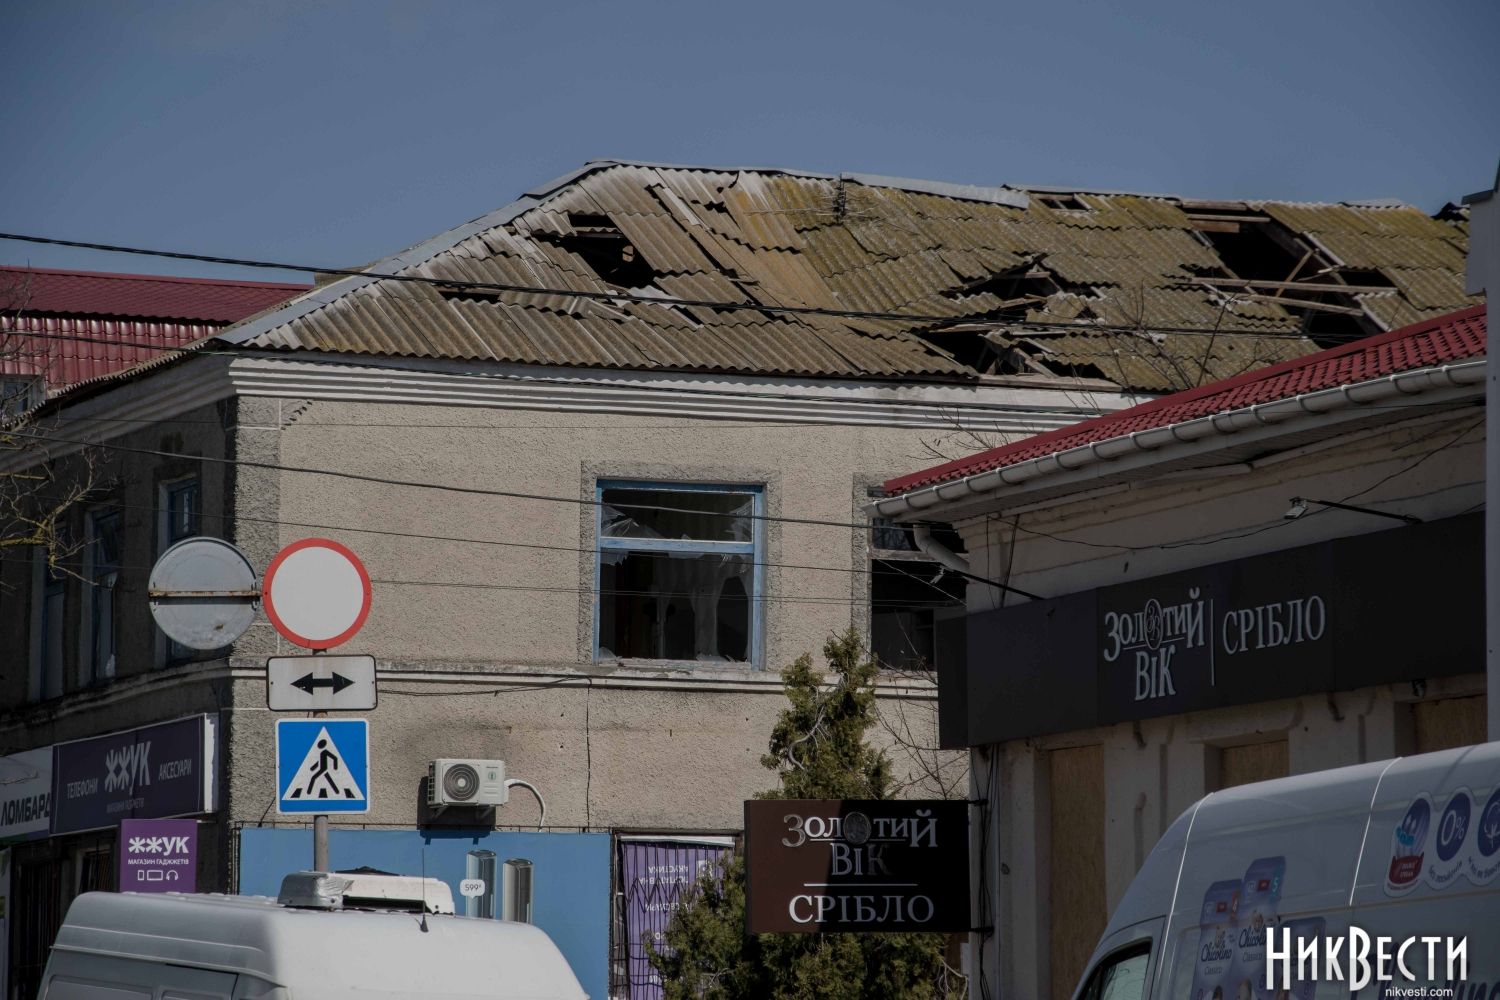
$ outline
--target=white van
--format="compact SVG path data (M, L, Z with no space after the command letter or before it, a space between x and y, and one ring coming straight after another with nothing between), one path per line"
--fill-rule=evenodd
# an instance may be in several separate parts
M54 945L37 998L46 1000L391 1000L495 998L499 1000L588 1000L555 943L541 930L531 925L453 916L451 892L440 881L303 873L286 878L279 898L191 894L84 893L73 902ZM412 883L423 883L414 899L404 898Z
M1122 898L1074 995L1079 1000L1306 1000L1349 996L1359 973L1349 954L1366 934L1371 981L1352 995L1362 998L1424 996L1479 1000L1500 999L1500 742L1270 781L1210 794L1187 811L1164 835ZM1416 939L1400 957L1413 979L1407 980L1394 966L1399 948L1412 937ZM1462 939L1465 962L1449 964L1450 953ZM1390 938L1388 959L1379 963L1380 939ZM1276 976L1274 989L1266 987L1267 960ZM1377 979L1382 963L1392 981ZM1311 952L1299 975L1303 947Z

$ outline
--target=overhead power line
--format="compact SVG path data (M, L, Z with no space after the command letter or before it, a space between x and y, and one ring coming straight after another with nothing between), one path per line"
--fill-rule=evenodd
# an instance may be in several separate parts
M656 306L700 307L721 310L748 310L775 314L938 324L984 322L971 314L931 314L834 308L644 295L623 291L603 291L433 277L229 257L0 232L0 240L253 268L323 274L430 285L460 290L574 298L611 303L626 302ZM1134 326L1054 321L1014 320L1016 326L1085 332L1090 330L1129 333L1157 332L1258 337L1265 339L1307 339L1300 333L1285 331L1242 330L1213 327L1170 327L1151 325Z
M596 498L561 496L528 492L398 479L367 474L220 457L188 454L172 451L136 447L13 430L8 434L42 443L54 442L118 452L165 458L184 459L229 466L330 477L387 486L412 488L470 495L499 497L583 506L726 517L756 521L833 527L858 530L870 529L871 523L750 513L725 512L667 506L604 501Z

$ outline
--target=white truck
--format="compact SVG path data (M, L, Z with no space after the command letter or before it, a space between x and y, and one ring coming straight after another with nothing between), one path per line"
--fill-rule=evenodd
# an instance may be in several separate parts
M494 998L498 1000L588 1000L577 979L550 937L532 925L455 916L448 886L435 879L306 872L288 876L277 899L206 894L84 893L73 902L53 947L38 996L44 1000L390 1000Z
M1459 1000L1500 999L1500 742L1487 744L1258 783L1211 794L1189 809L1164 835L1119 903L1074 995L1077 1000L1310 1000L1317 998L1455 997Z

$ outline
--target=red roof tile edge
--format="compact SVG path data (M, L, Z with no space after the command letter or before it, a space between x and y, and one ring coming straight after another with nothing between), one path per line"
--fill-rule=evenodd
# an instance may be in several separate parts
M9 311L21 306L30 315L109 317L166 320L200 320L226 325L246 318L312 289L310 285L229 279L0 266L0 299L12 299L25 284L24 299L0 303Z
M1406 371L1484 354L1487 336L1486 306L1482 304L1196 388L1163 396L1138 405L887 481L883 486L888 496L904 493L1057 453L1078 446L1233 409L1285 399L1350 382L1374 379ZM1423 358L1403 357L1399 350L1388 350L1430 336L1438 338ZM1358 372L1354 379L1346 375L1351 367ZM1298 381L1288 377L1304 373L1306 377ZM1295 382L1295 391L1287 391L1287 382Z
M25 273L55 276L157 282L165 282L238 287L295 290L308 290L314 286L306 284L249 280L118 272L101 272L65 269L56 269L10 265L0 265L0 272Z

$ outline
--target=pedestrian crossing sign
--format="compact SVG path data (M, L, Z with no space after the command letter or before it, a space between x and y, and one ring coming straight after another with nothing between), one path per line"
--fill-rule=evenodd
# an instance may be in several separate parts
M276 734L277 770L277 812L285 814L369 813L369 764L367 719L277 719Z

